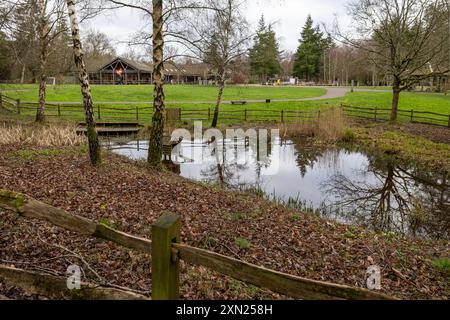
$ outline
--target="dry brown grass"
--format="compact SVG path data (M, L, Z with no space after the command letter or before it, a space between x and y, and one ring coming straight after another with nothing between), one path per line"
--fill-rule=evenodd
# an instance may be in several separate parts
M84 136L77 135L75 129L75 125L42 125L0 124L0 144L15 145L23 145L47 147L56 146L72 146L84 144Z
M320 114L321 115L314 119L306 119L291 123L283 123L279 125L280 133L281 137L298 137L303 136L312 137L316 137L323 141L330 142L336 142L341 138L345 130L346 126L345 118L340 108L329 108L331 109L321 110Z

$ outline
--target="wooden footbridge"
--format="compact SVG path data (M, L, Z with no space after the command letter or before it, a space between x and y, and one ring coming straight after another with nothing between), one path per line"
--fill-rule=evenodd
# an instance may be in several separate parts
M142 127L138 122L97 122L96 125L97 132L101 135L116 135L137 134ZM79 123L75 131L79 134L84 134L87 132L87 128L86 123Z

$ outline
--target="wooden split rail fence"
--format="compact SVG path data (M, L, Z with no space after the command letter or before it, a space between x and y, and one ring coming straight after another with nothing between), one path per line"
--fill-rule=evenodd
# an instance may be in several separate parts
M296 122L306 120L315 120L319 118L321 114L321 110L291 110L269 109L264 109L244 108L233 110L228 110L222 107L219 114L219 120L230 120L248 122L283 122L281 123ZM183 109L182 114L181 121L212 120L213 113L213 109L209 108L205 108L201 109Z
M301 120L312 120L317 119L320 115L320 110L292 110L240 108L231 110L226 108L221 108L219 116L219 120L232 121L244 121L263 122L267 121L278 122L297 122ZM94 107L96 121L130 121L147 122L153 114L152 105L140 102L134 103L97 103ZM47 103L45 112L47 117L60 117L70 119L82 120L84 117L84 108L81 104L67 103L52 103ZM167 110L179 114L176 120L181 121L211 121L213 116L214 109L210 107L206 108L173 108L169 107ZM3 101L3 108L14 113L33 115L39 104L32 102L25 102L0 95L0 101Z
M136 105L125 105L118 103L109 103L107 104L95 104L94 108L96 120L99 121L115 120L138 121L150 118L153 114L152 108L148 106L143 106L143 103L136 103ZM45 104L45 113L47 117L57 117L70 119L83 120L85 116L84 111L84 107L82 104L68 103L55 103L49 102ZM15 100L9 97L0 94L0 109L2 108L8 111L25 115L34 115L38 106L38 103L32 102L24 102L19 99Z
M223 105L219 114L219 121L250 122L279 122L284 123L317 120L327 109L317 110L292 110L242 107L230 109ZM95 115L97 121L133 121L149 123L149 120L153 114L151 103L137 102L128 102L126 103L103 103L95 104ZM436 113L437 112L399 109L398 116L400 121L404 121L450 127L450 114ZM363 107L341 104L341 109L346 117L351 117L369 119L377 121L387 121L390 117L391 109ZM84 108L82 104L68 103L46 103L46 116L80 120L84 120ZM170 107L166 109L178 114L177 121L211 121L214 109L210 107L198 108L174 108ZM14 99L0 94L0 108L20 114L34 115L38 104Z
M400 121L407 121L413 123L431 124L441 126L446 126L450 128L450 114L446 114L433 112L429 111L419 111L411 109L410 110L404 109L398 109L398 117ZM342 104L341 107L345 115L349 117L353 117L369 119L376 121L382 121L389 120L392 110L388 108L379 108L361 107Z
M44 203L22 194L0 189L0 208L12 210L24 217L40 219L84 236L90 236L114 242L119 245L151 255L152 275L152 299L161 300L175 300L179 298L179 278L180 272L179 265L181 260L193 265L203 266L227 276L288 296L299 299L394 299L388 295L360 288L308 279L275 271L213 252L180 243L180 230L181 226L180 217L172 213L164 213L152 226L152 240L131 235L114 229L86 218L72 214ZM26 270L20 270L5 266L0 266L0 278L18 285L23 284L23 280L18 274L25 273L25 278L31 278ZM132 299L145 298L132 293L116 292L108 297L104 290L98 293L90 286L91 297ZM31 287L44 283L37 281L29 280L26 284ZM78 299L81 295L74 294ZM53 280L46 277L46 281Z

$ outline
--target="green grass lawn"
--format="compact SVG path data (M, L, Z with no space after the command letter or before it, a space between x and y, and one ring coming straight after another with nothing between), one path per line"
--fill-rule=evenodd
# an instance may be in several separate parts
M392 92L373 92L360 92L348 93L345 97L325 100L286 102L256 103L249 103L244 106L222 104L220 117L223 123L230 124L242 122L247 112L247 121L281 121L283 109L285 113L285 118L289 118L289 111L314 111L327 107L338 106L342 103L362 107L390 109L391 105ZM142 86L93 86L92 90L97 119L100 108L100 120L105 121L123 120L132 121L138 120L144 124L149 124L152 112L151 100L152 86L144 85ZM182 108L182 119L200 118L206 120L211 117L218 88L209 86L194 86L166 85L166 108ZM325 89L294 87L246 87L230 86L225 89L224 100L281 99L305 98L324 95ZM61 105L59 113L64 120L83 121L84 115L79 87L75 85L48 86L47 99L48 103L46 113L51 118L58 116L58 109L56 105L51 105L51 101L72 102L78 102L79 106ZM401 92L399 108L404 110L429 111L445 114L450 114L450 97L442 94ZM1 90L9 90L5 94L15 99L19 98L23 101L37 101L37 85L0 85ZM34 116L35 106L26 107L26 103L23 103L22 115ZM440 117L428 116L432 118L431 122L445 125L448 121L446 117ZM389 117L389 111L378 114L378 119ZM409 113L402 113L400 119L409 121ZM127 100L136 104L126 104ZM112 101L119 104L107 104Z
M422 93L402 92L400 96L399 105L399 109L421 111L428 111L446 114L450 114L450 95L444 96L446 95L435 93ZM355 92L347 94L342 103L358 106L367 107L390 108L392 101L392 92Z
M402 121L410 121L412 116L414 122L419 122L432 123L442 125L448 125L450 112L450 95L445 96L444 94L434 93L421 93L403 92L400 94L398 118ZM377 111L377 119L389 119L392 100L392 92L354 92L346 95L342 102L349 105L369 108L388 109ZM419 112L432 112L441 114L445 116L430 114L423 114ZM358 112L367 117L375 117L369 113Z
M291 99L316 97L326 94L325 89L315 88L285 87L264 87L242 86L230 86L225 88L223 98L225 100L248 100L271 99ZM92 90L93 100L99 102L152 102L153 86L149 85L112 86L104 85L93 85ZM209 86L171 85L165 85L165 92L167 101L214 101L217 95L218 87ZM47 101L72 102L81 102L82 99L79 85L58 85L47 87ZM13 98L28 101L36 101L38 96L38 89L37 85L0 85L0 90L7 90L4 94Z

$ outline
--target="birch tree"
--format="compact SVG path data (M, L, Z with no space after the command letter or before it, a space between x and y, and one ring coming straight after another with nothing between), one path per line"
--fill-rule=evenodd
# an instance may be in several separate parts
M48 61L49 55L57 50L58 46L55 45L55 41L63 34L67 32L68 28L62 20L68 19L64 13L65 5L65 0L23 0L26 2L36 6L37 10L37 23L36 28L39 46L39 67L38 71L39 91L39 101L36 113L36 122L43 122L45 119L46 85L47 79ZM96 15L99 11L90 7L90 1L84 0L79 2L83 4L82 11L81 20L85 20Z
M110 5L110 9L115 9L125 7L131 8L140 12L151 22L152 27L151 31L144 28L143 32L139 36L140 44L148 45L151 44L152 48L153 74L154 89L153 90L153 103L154 111L150 131L150 135L148 157L147 161L149 166L157 169L161 169L162 147L162 140L164 132L165 118L164 68L165 55L164 57L165 44L172 42L178 42L176 32L170 29L173 22L179 22L179 18L182 12L193 10L207 9L207 5L204 0L163 0L151 0L105 0L106 6Z
M154 99L153 108L154 106L154 111L150 133L148 157L148 164L152 167L158 168L161 164L162 152L162 139L164 131L165 111L165 97L163 85L164 83L164 58L163 11L163 0L153 0L153 13L152 17L153 27L153 39L152 43L153 47L153 71L154 91L153 95Z
M187 55L205 63L214 71L218 84L218 92L211 126L216 127L218 122L219 112L226 81L226 77L236 59L244 55L247 50L247 45L251 37L248 31L248 24L242 13L242 7L244 2L240 0L210 0L207 5L214 10L205 10L201 14L195 13L196 19L194 17L184 20L188 23L179 27L186 31L179 31L179 36L182 42L187 48Z
M84 62L82 44L80 38L79 24L76 11L75 0L66 0L66 1L72 34L74 60L77 68L79 81L81 85L81 91L83 98L87 128L87 133L89 148L89 153L91 164L98 167L101 163L101 151L94 116L93 104L88 76Z

